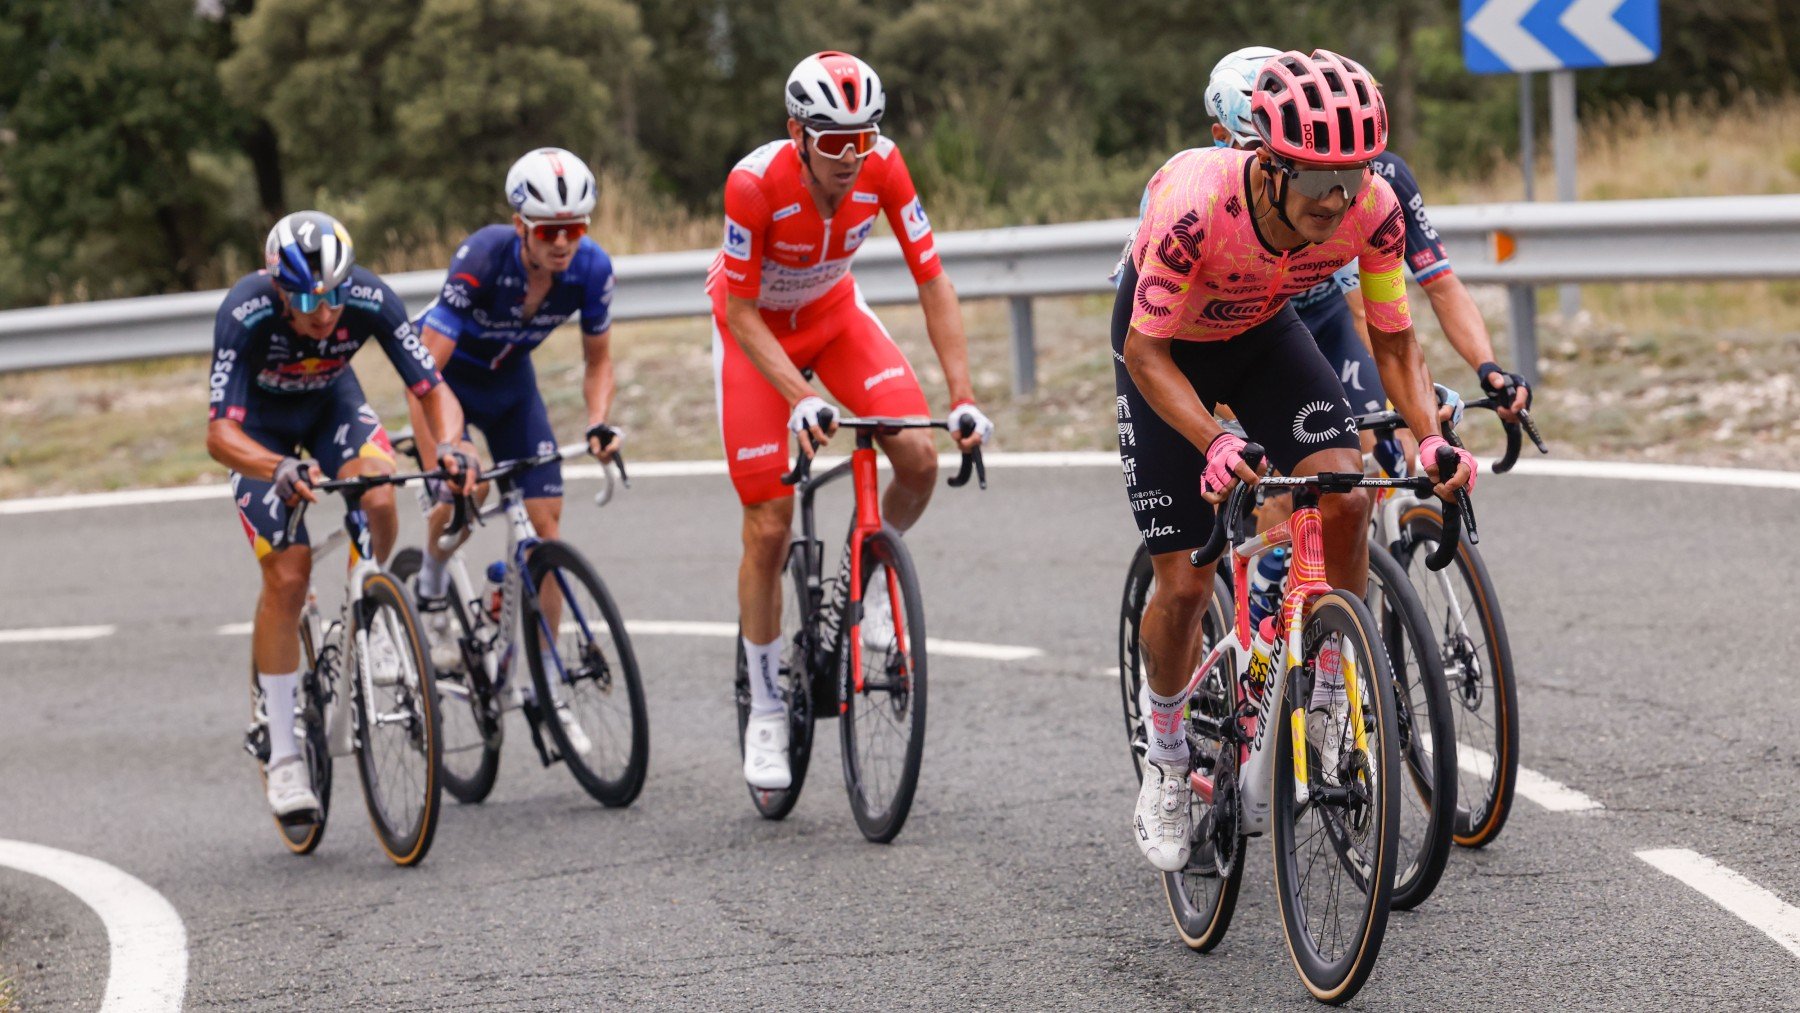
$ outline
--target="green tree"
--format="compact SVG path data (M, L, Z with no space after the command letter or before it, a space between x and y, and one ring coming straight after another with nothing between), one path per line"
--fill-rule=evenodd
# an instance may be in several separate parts
M223 190L196 167L199 156L227 147L228 113L204 49L206 24L194 16L193 0L66 0L56 3L4 0L0 13L0 179L4 179L4 213L0 218L10 256L28 270L5 280L7 302L38 302L54 296L86 298L198 287L223 233Z

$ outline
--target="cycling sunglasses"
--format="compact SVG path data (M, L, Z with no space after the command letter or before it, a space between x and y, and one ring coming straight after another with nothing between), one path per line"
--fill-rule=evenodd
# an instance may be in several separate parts
M843 160L848 157L863 158L871 153L880 134L879 127L872 125L864 128L849 130L819 130L809 127L805 128L806 135L812 139L816 150L827 158Z
M296 312L303 315L313 313L322 305L335 308L343 305L347 296L348 282L322 293L299 292L289 291L287 296L290 307Z
M591 217L585 216L575 219L541 220L534 221L520 216L521 221L527 226L531 235L542 242L553 244L561 237L566 237L572 243L577 242L586 235Z
M1294 188L1303 195L1314 200L1326 200L1333 190L1342 189L1348 201L1355 201L1367 184L1369 174L1367 165L1350 168L1336 169L1300 168L1285 160L1277 158L1272 160L1275 167L1290 180Z

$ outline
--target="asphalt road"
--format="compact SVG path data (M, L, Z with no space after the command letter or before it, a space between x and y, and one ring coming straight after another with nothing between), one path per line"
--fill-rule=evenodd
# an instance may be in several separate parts
M933 636L1042 647L1043 657L1009 662L934 657L925 772L910 824L891 847L864 843L843 800L835 725L825 725L804 798L786 823L759 820L741 784L730 692L733 646L728 638L639 636L654 739L648 785L631 809L603 811L559 768L539 769L523 734L510 735L498 789L483 806L448 806L427 862L402 871L380 856L346 766L326 842L313 857L291 857L277 841L242 749L248 639L215 630L249 618L257 575L228 500L0 517L0 629L116 624L116 634L80 642L0 643L0 835L94 856L160 890L186 923L189 1009L704 1007L1310 1009L1281 942L1266 844L1256 844L1231 935L1214 954L1195 956L1174 935L1157 881L1127 833L1134 788L1112 676L1118 595L1135 538L1116 471L1093 468L995 470L989 492L945 490L909 541L921 569ZM1600 812L1553 812L1521 798L1502 837L1482 853L1457 852L1436 895L1419 911L1394 916L1377 970L1353 1009L1793 1008L1800 1003L1800 960L1769 937L1641 859L1640 849L1690 848L1795 904L1800 894L1790 782L1800 771L1799 622L1789 575L1800 568L1794 492L1490 475L1481 485L1484 546L1506 609L1520 681L1525 765L1602 802ZM737 507L723 477L647 479L603 511L571 499L566 533L593 556L629 618L732 621ZM108 935L96 913L50 882L0 867L0 978L13 974L24 1009L95 1009L109 973Z

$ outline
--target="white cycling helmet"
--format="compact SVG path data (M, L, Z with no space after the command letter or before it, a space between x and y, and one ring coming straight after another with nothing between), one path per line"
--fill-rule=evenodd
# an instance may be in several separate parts
M593 174L582 160L567 150L555 147L543 147L530 152L518 159L508 171L505 184L508 203L517 214L529 220L575 218L589 215L597 202L597 186Z
M1281 51L1260 45L1238 49L1222 58L1212 70L1205 92L1206 111L1219 122L1239 145L1246 146L1260 142L1251 120L1251 97L1258 72L1268 59L1282 55ZM1215 142L1217 146L1226 146L1226 142Z
M879 78L870 66L857 57L837 51L824 51L804 58L790 74L784 91L788 115L806 126L819 130L859 128L878 124L885 111L886 97Z

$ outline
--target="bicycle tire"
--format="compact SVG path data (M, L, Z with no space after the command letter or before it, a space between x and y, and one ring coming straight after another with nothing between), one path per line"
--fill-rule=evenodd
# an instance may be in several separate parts
M1454 728L1438 645L1405 570L1385 548L1370 545L1370 592L1366 599L1377 624L1394 676L1396 735L1402 773L1400 781L1400 841L1392 902L1394 910L1411 910L1428 898L1440 881L1450 853L1456 813L1457 775Z
M1203 677L1188 705L1188 740L1196 767L1205 767L1214 784L1213 803L1205 803L1197 791L1191 794L1192 844L1188 866L1176 873L1163 873L1161 877L1168 908L1182 942L1195 952L1207 952L1219 945L1230 926L1243 876L1248 838L1238 833L1238 743L1207 738L1194 716L1201 712L1217 724L1230 721L1235 710L1236 676L1227 657ZM1230 629L1231 603L1227 600L1223 628Z
M1394 553L1410 575L1439 641L1456 733L1459 775L1457 820L1451 837L1460 847L1479 848L1493 841L1503 829L1512 808L1520 761L1518 706L1515 671L1501 608L1489 572L1477 548L1462 538L1452 566L1433 574L1423 564L1442 536L1442 515L1434 505L1427 503L1407 509L1399 519L1401 536ZM1420 585L1422 580L1441 590L1440 580L1459 581L1470 605L1460 607ZM1472 607L1481 644L1473 641L1466 623L1452 621Z
M1128 743L1137 781L1141 784L1147 742L1142 721L1142 695L1143 675L1139 639L1143 610L1154 582L1154 568L1147 548L1140 543L1129 566L1121 604L1119 640L1119 672L1121 699ZM1202 619L1202 641L1198 660L1203 660L1221 632L1230 632L1232 624L1233 597L1229 583L1222 575L1224 566L1215 571L1213 597Z
M392 649L391 663L398 668L391 683L376 683L376 689L391 685L396 710L382 714L376 708L386 701L368 699L363 678L355 668L350 671L358 769L372 826L385 853L398 866L413 866L424 860L433 840L442 803L441 756L435 683L417 614L398 580L385 570L366 575L352 613L351 640L363 639L370 657L363 659L373 674L385 661L377 654ZM387 778L397 770L384 770L376 748L378 734L386 742L384 726L405 723L405 752L418 752L422 769L405 801L417 801L417 814L396 820L389 812ZM408 668L416 684L408 685ZM405 711L400 722L391 719Z
M878 670L871 671L868 663L876 652L851 650L862 634L860 619L841 628L839 647L839 715L844 774L852 812L864 837L874 843L890 843L905 826L917 787L926 727L927 677L927 641L922 599L914 564L898 532L888 525L864 538L860 547L864 607L898 603L902 614L894 618L895 641L882 650ZM905 719L904 743L896 771L890 758L878 758L873 749L883 710ZM863 690L857 691L851 658L859 652L863 658ZM889 576L880 586L873 580L879 572ZM858 742L867 729L869 742Z
M485 800L495 786L503 741L503 726L500 707L480 657L471 657L465 645L462 670L452 673L433 671L438 693L442 759L441 773L445 790L461 804L477 804ZM403 584L411 584L422 564L423 552L417 547L405 547L394 554L389 570ZM449 604L455 628L466 637L471 630L467 606L452 584ZM472 727L472 736L452 728L466 719ZM461 693L446 690L446 683L461 683ZM474 764L467 765L457 758L473 753ZM477 741L468 745L460 744L473 736Z
M307 824L286 824L278 817L271 816L286 847L296 855L310 854L318 848L324 836L328 820L331 789L332 759L325 731L322 700L317 671L317 649L311 625L303 613L299 626L303 690L306 707L297 718L301 734L298 738L303 760L307 763L313 789L320 804L318 822ZM256 668L251 662L252 706L254 712L258 695ZM266 793L265 767L259 765L259 775ZM266 730L262 753L267 754Z
M754 806L763 818L774 821L784 820L798 802L809 767L814 721L809 662L812 653L809 617L803 605L808 601L806 555L800 542L792 543L783 573L783 598L781 615L782 677L788 697L790 786L785 789L762 789L746 785ZM751 691L741 629L737 649L734 697L737 713L738 742L741 759L751 702Z
M1320 646L1334 636L1339 650L1348 645L1365 664L1356 676L1368 733L1379 737L1366 752L1349 747L1347 768L1340 763L1336 790L1344 794L1341 816L1320 818L1321 830L1302 841L1296 823L1309 812L1328 813L1339 807L1319 802L1333 786L1323 780L1319 757L1308 743L1308 784L1313 797L1303 804L1296 802L1292 725L1288 714L1277 715L1271 814L1276 886L1285 937L1294 966L1307 990L1320 1002L1336 1005L1352 999L1370 975L1381 948L1391 904L1398 836L1397 752L1392 673L1368 609L1358 596L1334 589L1311 601L1305 622L1302 665L1289 668L1286 705L1291 714L1297 701L1310 698L1311 680ZM1314 890L1330 876L1313 877L1314 863L1300 870L1295 851L1323 835L1332 852L1327 864L1350 877L1357 921L1349 932L1330 935L1347 941L1341 956L1322 953L1310 926L1333 908L1333 903L1314 904L1310 896L1322 891L1328 900L1337 896L1329 886ZM1360 785L1362 809L1355 808Z
M612 808L630 805L643 789L650 748L647 709L637 661L622 616L604 583L583 554L563 541L549 540L531 549L526 570L533 587L542 588L551 573L559 574L558 587L564 598L564 620L576 612L574 629L581 665L571 676L560 651L556 651L558 683L552 686L540 636L546 625L536 596L526 595L522 604L525 651L540 712L542 729L548 732L566 766L581 786L602 805ZM603 742L619 738L619 723L628 727L629 741L621 752L624 758L617 773L596 771L592 759L576 749L556 709L565 705L588 740L590 754ZM608 659L586 609L568 610L566 596L577 585L588 595L587 605L597 608L613 646L613 657ZM620 683L624 690L624 722L597 717L601 705L616 701ZM567 702L564 693L576 698Z

